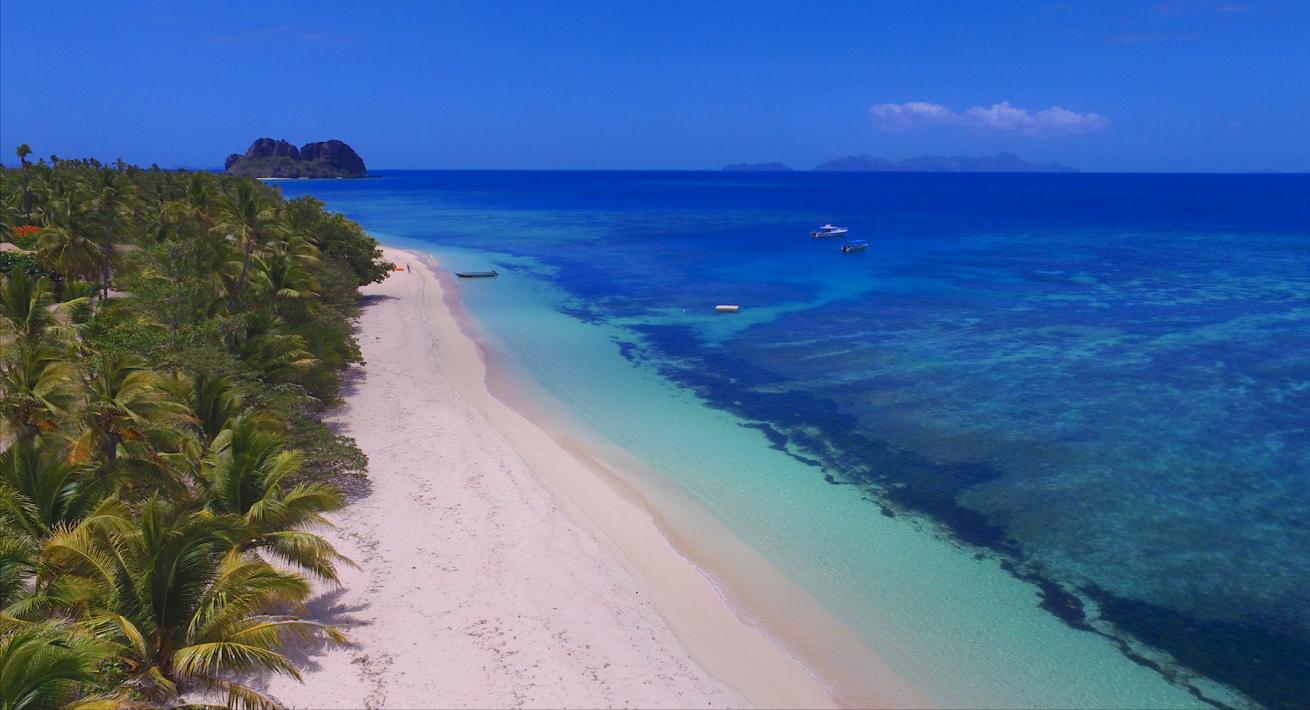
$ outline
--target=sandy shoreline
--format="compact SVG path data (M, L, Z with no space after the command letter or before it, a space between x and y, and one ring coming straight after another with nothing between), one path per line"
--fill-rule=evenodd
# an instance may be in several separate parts
M363 290L369 301L360 319L359 338L367 363L333 420L370 455L370 492L333 517L336 528L327 533L360 567L344 571L340 588L326 590L310 605L313 616L341 627L353 642L346 648L305 647L292 653L305 670L303 684L282 676L269 679L266 690L293 707L618 707L833 706L833 696L803 666L733 614L709 580L662 536L642 503L605 482L572 453L490 394L476 344L465 335L444 302L441 284L418 254L388 249L388 257L412 269Z

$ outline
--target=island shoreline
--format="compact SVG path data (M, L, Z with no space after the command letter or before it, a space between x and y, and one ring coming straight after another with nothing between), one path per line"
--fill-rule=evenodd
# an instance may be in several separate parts
M369 456L369 482L347 507L329 516L334 526L323 534L359 566L342 570L339 586L322 585L306 611L316 620L337 626L350 640L345 647L293 643L286 652L303 671L303 681L279 675L263 678L262 689L291 707L751 707L926 706L930 703L883 664L855 655L859 674L879 688L877 695L845 694L829 668L808 663L815 648L786 644L741 601L749 591L777 601L789 583L758 589L725 583L721 571L685 553L697 540L680 538L634 486L615 473L612 453L544 428L496 395L507 386L460 301L459 287L426 253L384 247L384 257L399 267L383 282L361 288L365 303L355 330L367 363L359 368L340 408L327 418ZM818 625L834 656L850 648L847 629ZM796 595L797 609L806 619L819 617Z
M694 659L758 707L931 707L935 705L754 549L714 520L711 524L717 544L729 549L716 558L749 559L753 572L748 580L728 574L692 535L687 534L624 473L648 468L625 451L559 425L549 409L563 405L524 394L497 358L475 319L462 304L457 279L440 267L437 257L412 247L385 246L389 260L401 255L421 263L441 288L443 312L433 313L438 329L453 324L478 361L460 363L462 370L476 370L466 393L526 458L531 469L553 494L564 501L571 515L603 540L625 567L654 593L657 608ZM791 632L779 617L803 609L798 615L821 629L802 635ZM527 452L547 441L568 457L534 457ZM621 500L630 507L624 514L608 517L605 509ZM631 537L633 514L641 516L644 529ZM680 509L698 506L694 501L665 502ZM520 423L530 435L513 430ZM696 530L707 527L703 518Z

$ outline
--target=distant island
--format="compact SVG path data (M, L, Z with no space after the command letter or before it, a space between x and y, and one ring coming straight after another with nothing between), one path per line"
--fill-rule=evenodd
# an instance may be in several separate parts
M966 156L923 156L896 161L892 161L867 155L849 156L827 161L815 166L812 171L891 172L1078 172L1073 168L1056 163L1038 164L1029 162L1012 153L1004 152L991 156L974 157Z
M784 172L791 171L793 169L779 162L766 162L762 163L745 163L731 164L724 167L722 171L749 172Z
M287 141L268 138L258 138L243 155L234 153L225 160L225 172L229 175L260 178L358 178L367 176L364 160L347 144L339 140L308 143L299 149Z

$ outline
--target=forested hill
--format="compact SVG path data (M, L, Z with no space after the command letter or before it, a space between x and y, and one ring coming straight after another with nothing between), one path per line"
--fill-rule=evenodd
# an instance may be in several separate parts
M0 172L0 548L0 706L52 707L98 699L111 706L167 705L202 691L242 707L276 704L242 682L251 671L296 672L279 648L287 635L317 635L340 642L339 632L295 616L314 578L332 580L345 560L317 532L323 514L343 505L342 483L360 483L367 462L353 442L326 429L318 417L340 397L342 374L361 354L351 332L360 287L388 276L377 243L358 226L308 197L290 201L254 179L57 159L31 162L27 146L19 146L20 167Z

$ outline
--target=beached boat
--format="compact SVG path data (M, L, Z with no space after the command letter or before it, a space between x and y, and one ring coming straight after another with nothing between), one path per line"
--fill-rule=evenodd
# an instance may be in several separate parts
M715 311L719 313L737 313L741 307L739 305L715 305Z
M810 238L825 238L838 237L847 234L849 230L846 228L833 225L831 223L823 225L818 231L810 232Z
M491 271L469 272L455 272L457 277L464 278L479 278L494 277L498 276L498 272L493 270Z
M841 247L841 251L844 253L852 253L861 252L867 249L868 245L867 240L853 240L848 242Z

